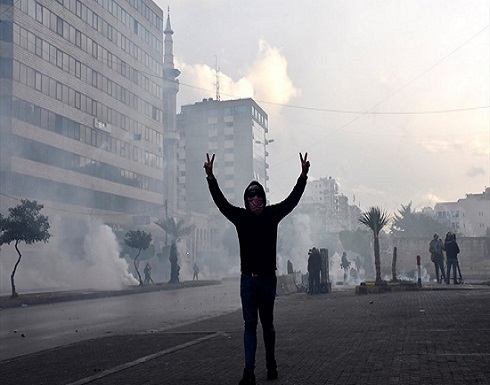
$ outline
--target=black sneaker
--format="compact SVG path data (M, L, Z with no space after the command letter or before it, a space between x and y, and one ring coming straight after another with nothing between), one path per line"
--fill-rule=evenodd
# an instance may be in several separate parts
M239 383L239 385L256 385L255 377L254 372L250 371L251 370L244 369L243 374L243 376Z
M274 380L278 378L278 373L277 369L273 368L267 370L267 380Z

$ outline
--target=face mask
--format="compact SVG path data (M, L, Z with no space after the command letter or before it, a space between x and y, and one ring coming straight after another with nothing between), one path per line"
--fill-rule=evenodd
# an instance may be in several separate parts
M255 197L247 198L247 200L248 204L251 211L256 215L260 214L262 211L264 207L264 204L263 199L257 196L253 196Z

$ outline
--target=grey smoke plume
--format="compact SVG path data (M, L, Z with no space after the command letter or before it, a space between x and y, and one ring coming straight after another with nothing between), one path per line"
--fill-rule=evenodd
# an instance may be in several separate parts
M126 260L119 257L119 247L115 236L110 227L97 221L85 221L69 225L63 222L59 218L50 216L50 231L52 236L47 244L39 243L32 245L19 244L23 259L18 267L15 277L16 288L19 293L58 290L87 289L108 290L116 290L121 289L128 285L137 285L138 281L129 272L129 266ZM10 275L18 256L12 244L2 246L0 262L0 293L5 294L10 293Z

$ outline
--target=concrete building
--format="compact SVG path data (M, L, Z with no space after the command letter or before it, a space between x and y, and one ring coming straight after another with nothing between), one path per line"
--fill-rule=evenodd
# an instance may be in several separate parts
M243 206L243 192L251 180L256 180L262 184L267 192L267 173L268 117L264 110L252 99L245 99L222 101L209 99L190 105L182 106L181 112L177 117L178 129L182 136L180 156L179 191L180 208L204 214L217 215L217 209L211 200L205 179L203 168L206 153L215 154L214 172L227 199L235 205Z
M163 94L163 75L166 80L175 80L177 71L162 63L164 45L162 40L163 12L150 0L126 1L98 0L87 2L76 0L19 0L1 1L0 8L0 147L0 208L2 212L19 203L20 198L35 199L53 212L63 215L97 218L106 223L125 225L148 223L149 217L161 212L164 206L163 139L164 135ZM174 81L171 92L178 91Z
M325 228L325 232L330 233L346 230L355 230L358 226L357 220L360 215L360 209L356 206L349 205L348 198L339 192L339 186L335 179L331 177L314 180L309 180L300 204L303 211L309 213L316 223L320 224Z
M488 186L482 194L466 194L466 198L459 199L455 202L445 202L437 203L434 208L434 214L436 219L442 224L446 225L454 231L467 237L482 237L490 235L490 189Z

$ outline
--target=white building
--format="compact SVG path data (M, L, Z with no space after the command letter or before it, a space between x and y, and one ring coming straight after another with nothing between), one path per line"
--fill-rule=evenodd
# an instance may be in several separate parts
M482 194L466 194L466 198L460 199L455 202L442 202L435 205L434 210L436 219L441 223L449 227L459 234L469 237L482 237L490 234L490 189L488 186Z
M94 217L106 223L125 225L147 223L150 216L162 210L164 204L163 141L164 120L163 113L163 12L152 0L129 1L97 0L88 2L75 0L17 0L0 4L0 135L0 208L2 212L18 203L20 198L34 199L45 205L46 209L64 216Z

